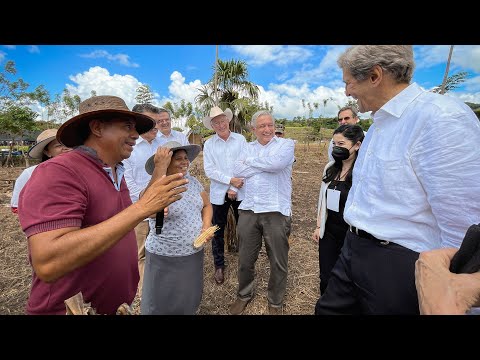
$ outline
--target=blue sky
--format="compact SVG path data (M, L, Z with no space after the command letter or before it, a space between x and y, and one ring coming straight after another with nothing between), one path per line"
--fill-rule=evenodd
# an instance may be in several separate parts
M42 83L52 96L67 88L73 95L78 94L82 100L88 98L93 89L100 95L116 95L122 97L130 108L135 104L136 89L143 84L148 84L155 93L154 105L162 105L167 101L179 102L184 99L193 103L199 87L208 82L212 76L216 49L214 45L0 45L0 66L10 59L15 62L18 77L30 84L30 91ZM307 46L303 45L231 45L219 45L219 58L223 60L243 60L248 64L249 80L260 86L260 102L266 101L273 106L275 117L291 119L296 116L306 116L309 112L302 105L302 99L312 104L316 102L322 104L313 116L335 116L339 105L343 105L349 100L344 94L342 74L336 63L337 57L348 46L344 45ZM448 96L457 97L464 101L480 103L480 45L455 45L449 75L462 71L469 72L468 80ZM416 66L413 80L427 90L442 83L450 45L414 46ZM330 99L327 104L324 108L323 99Z

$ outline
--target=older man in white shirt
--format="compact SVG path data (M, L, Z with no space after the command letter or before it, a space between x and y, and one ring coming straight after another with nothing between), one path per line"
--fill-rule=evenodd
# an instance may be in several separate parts
M163 134L159 135L160 124L169 123L170 119L168 111L150 104L136 104L132 109L132 111L145 114L153 119L157 125L148 132L143 134L136 140L136 144L129 158L125 159L123 162L125 169L124 175L132 202L134 203L139 200L139 195L147 186L151 178L145 169L145 164L148 159L156 153L158 147L169 141L169 139L174 139L184 145L188 145L188 141L184 135L178 132L173 133L168 137L163 136ZM136 225L135 230L138 252L138 258L140 278L138 289L138 293L141 297L145 259L145 241L149 232L149 227L148 218Z
M389 45L363 45L351 47L337 59L346 85L346 95L357 99L360 112L373 111L373 122L363 142L353 172L353 182L345 206L344 219L350 225L340 257L332 271L328 287L317 303L316 314L420 314L414 278L415 264L421 252L444 247L459 247L469 226L480 222L480 123L471 109L465 104L453 98L422 90L416 83L410 84L414 67L413 46Z
M245 197L239 207L239 220L237 226L237 233L239 238L238 283L237 300L230 305L230 313L235 315L242 314L245 308L254 295L254 286L255 264L264 239L267 253L270 263L270 274L267 294L269 314L282 314L284 297L286 292L288 268L288 254L289 248L288 239L291 228L291 203L292 183L291 178L294 159L294 140L281 138L274 136L275 130L274 117L267 111L259 111L252 116L251 126L257 140L245 145L235 165L234 176L245 178Z
M224 282L224 269L225 265L224 256L224 232L228 214L229 208L232 207L236 221L238 221L238 208L243 197L243 192L241 189L243 185L243 178L233 177L233 172L234 162L238 157L242 148L246 141L244 136L230 131L229 124L233 117L233 113L227 108L224 112L219 106L215 106L210 110L210 114L203 119L205 127L217 133L211 137L205 142L203 151L204 169L206 175L210 180L210 201L213 207L213 224L219 226L219 229L212 240L212 251L215 269L214 278L215 282L220 285Z

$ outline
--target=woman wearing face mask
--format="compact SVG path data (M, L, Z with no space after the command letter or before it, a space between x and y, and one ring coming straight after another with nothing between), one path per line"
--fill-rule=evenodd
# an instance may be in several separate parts
M341 125L333 132L333 146L332 155L335 160L328 163L324 169L318 203L317 218L317 225L312 237L314 241L319 243L320 283L320 296L324 293L327 286L331 271L339 256L348 227L343 218L343 214L346 200L352 183L352 171L357 157L358 151L364 138L364 133L361 127L357 125Z

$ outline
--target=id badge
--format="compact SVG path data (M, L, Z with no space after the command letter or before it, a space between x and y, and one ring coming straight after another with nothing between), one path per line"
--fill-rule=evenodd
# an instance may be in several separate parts
M340 195L341 191L331 189L327 189L327 209L337 212L339 212Z

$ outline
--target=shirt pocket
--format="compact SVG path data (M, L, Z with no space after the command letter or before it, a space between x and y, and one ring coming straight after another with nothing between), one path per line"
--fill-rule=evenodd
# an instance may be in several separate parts
M374 192L377 192L377 195L383 197L392 197L389 200L395 201L403 198L408 195L409 190L411 190L412 186L415 182L415 177L413 171L407 159L401 158L389 158L385 159L378 156L373 156L373 165L371 169L371 176L372 182L370 185Z

